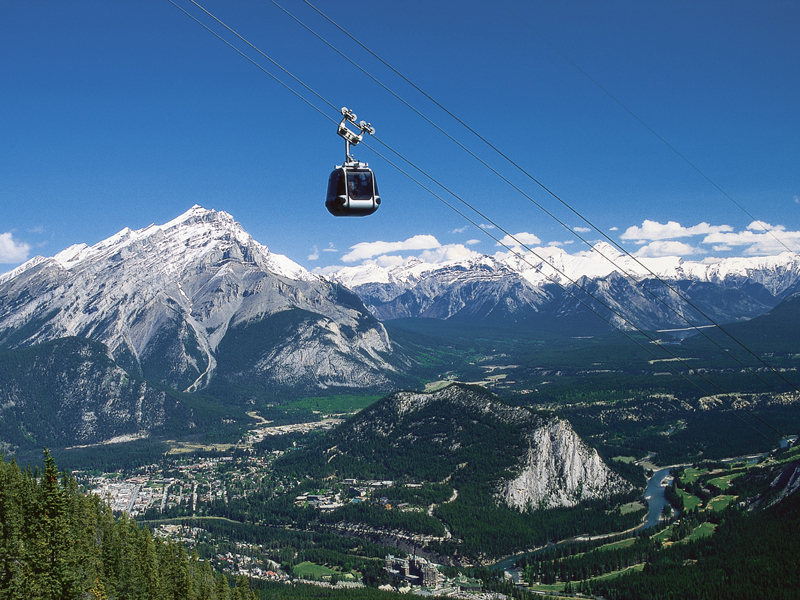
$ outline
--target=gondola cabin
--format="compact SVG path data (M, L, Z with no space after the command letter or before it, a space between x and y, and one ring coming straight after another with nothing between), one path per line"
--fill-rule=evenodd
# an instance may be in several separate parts
M329 177L326 201L326 209L335 216L365 216L374 213L378 208L381 202L375 177L372 171L366 163L355 162L336 167Z

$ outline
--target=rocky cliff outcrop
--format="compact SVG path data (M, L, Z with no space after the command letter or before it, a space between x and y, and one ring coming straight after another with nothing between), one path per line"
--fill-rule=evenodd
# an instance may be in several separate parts
M527 432L529 444L527 454L520 463L517 477L501 482L499 496L507 505L517 509L565 507L574 506L582 501L602 498L630 491L631 485L608 468L595 450L585 445L566 420L554 418Z
M507 404L481 388L455 384L433 393L397 392L372 405L330 434L318 452L319 460L324 461L327 469L358 476L393 478L411 477L434 481L451 480L456 486L462 479L492 490L496 501L516 509L573 506L584 500L605 498L630 491L633 486L604 464L597 451L587 446L564 419Z

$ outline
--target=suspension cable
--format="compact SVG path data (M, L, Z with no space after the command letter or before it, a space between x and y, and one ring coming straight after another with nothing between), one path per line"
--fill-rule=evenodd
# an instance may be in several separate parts
M789 247L769 229L765 227L763 222L755 217L743 206L732 197L682 153L651 127L602 85L532 26L516 12L509 7L503 0L496 1L514 16L558 54L598 88L682 160L724 196L736 206L765 232L788 251L796 256L800 256L796 250Z
M429 95L315 6L308 0L302 0L325 19L449 115L540 187L581 220L595 230L607 241L626 255L690 307L715 326L719 330L794 390L800 392L798 388L781 373L746 346L692 301L678 288L665 280L591 222L553 191ZM724 347L662 298L622 268L611 258L594 246L586 239L478 156L449 134L396 93L385 85L274 0L270 0L273 4L396 98L519 193L608 262L627 278L720 350L727 352ZM761 377L756 371L733 354L729 354L733 360L777 393L777 389Z
M518 246L548 265L576 287L617 316L626 324L653 343L658 343L615 309L604 302L556 267L548 263L531 248L523 244L507 231L423 170L404 157L377 137L377 141L495 227L515 242ZM312 102L297 92L266 69L178 5L172 0L168 1L269 76L332 122L337 122ZM526 257L516 251L454 207L373 148L365 143L370 149L453 210L524 262L539 272L539 268L528 261ZM189 0L272 63L331 107L334 106L292 74L202 7L194 0ZM590 310L605 320L608 324L617 329L652 355L659 358L656 354L635 340L620 326L607 319L552 276L541 273ZM752 416L760 421L778 435L781 440L786 438L781 432L748 409L743 409ZM693 370L682 358L677 356L665 347L660 345L661 349L692 372ZM730 412L772 443L766 435L736 413L736 409L733 405ZM697 383L688 379L678 370L667 364L669 368L697 387L703 393L708 394ZM702 379L723 394L719 386L705 377L702 373L698 373Z

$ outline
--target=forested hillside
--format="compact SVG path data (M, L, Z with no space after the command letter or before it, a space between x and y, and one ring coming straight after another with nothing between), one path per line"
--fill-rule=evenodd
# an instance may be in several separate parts
M138 527L132 519L125 517L117 519L99 497L80 493L74 479L65 472L59 474L53 459L46 452L44 472L21 471L15 462L0 461L0 600L67 600L71 599L168 600L249 600L257 597L247 579L237 580L233 588L223 574L215 575L207 562L200 561L196 556L188 557L182 544L153 538L148 529Z

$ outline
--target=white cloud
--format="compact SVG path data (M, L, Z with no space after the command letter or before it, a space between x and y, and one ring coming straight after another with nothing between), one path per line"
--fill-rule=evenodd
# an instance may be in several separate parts
M323 251L324 252L337 252L339 251L335 248L333 243L331 242L329 242L329 244L328 248L324 248Z
M793 198L793 199L796 204L800 204L800 196L796 195Z
M427 263L439 263L454 260L461 260L480 257L481 253L476 252L467 248L463 245L459 244L444 245L439 248L425 251L418 255L420 259Z
M307 256L307 260L311 261L315 261L319 259L319 253L317 247L315 246L317 245L313 246L313 252Z
M382 267L394 267L403 265L407 259L401 256L393 255L382 255L371 261L366 261L365 264L370 262Z
M310 271L318 275L322 275L327 276L342 270L345 267L342 265L331 265L324 267L316 267Z
M750 223L747 227L748 230L755 231L763 232L770 231L785 231L785 226L779 225L774 226L764 221L757 220Z
M416 235L404 241L390 242L379 241L373 242L362 242L350 247L350 251L341 258L345 262L354 262L393 252L399 252L409 250L427 250L439 248L441 245L435 237L431 235Z
M790 250L797 252L800 248L800 231L786 231L785 227L781 225L774 226L762 221L754 221L748 226L746 231L730 233L717 233L709 234L703 239L703 243L712 244L715 251L721 251L730 250L738 246L748 246L743 252L746 255L756 256L775 255Z
M674 221L663 224L656 221L645 220L641 227L635 226L631 226L621 235L621 239L626 240L661 240L700 235L705 235L722 232L729 232L734 231L732 227L728 225L713 226L704 222L691 227L685 227Z
M11 232L0 234L0 264L10 264L21 263L27 260L30 249L30 245L26 243L15 241Z
M703 222L691 227L685 227L674 221L663 224L655 221L645 220L641 227L629 227L620 237L625 240L634 240L637 245L642 246L636 251L637 256L651 257L672 255L677 256L687 256L697 254L704 254L710 251L717 253L725 253L736 251L743 255L759 256L776 255L789 250L800 251L800 231L787 231L784 225L775 225L762 221L752 221L745 230L735 231L730 225L713 225ZM692 245L675 242L666 243L667 239L703 235L700 244Z
M39 225L32 228L28 229L28 232L32 233L43 234L45 230L44 226L40 225Z
M587 233L592 231L592 229L590 228L578 226L579 227L574 227L573 230L578 233Z
M528 246L537 245L541 244L541 240L534 234L526 232L520 232L512 236L508 235L504 236L496 245L502 245L511 247L523 245Z
M451 233L456 234L460 234L465 232L469 227L468 225L463 227L452 230Z
M495 226L494 225L486 224L480 224L479 227L485 230L490 230L495 229Z
M618 231L618 227L615 226L610 228L610 231Z
M470 239L465 242L466 245L475 245L481 243L481 240L477 239Z
M681 242L673 241L666 241L661 240L654 241L640 248L634 255L638 257L647 257L686 256L705 253L702 249Z

